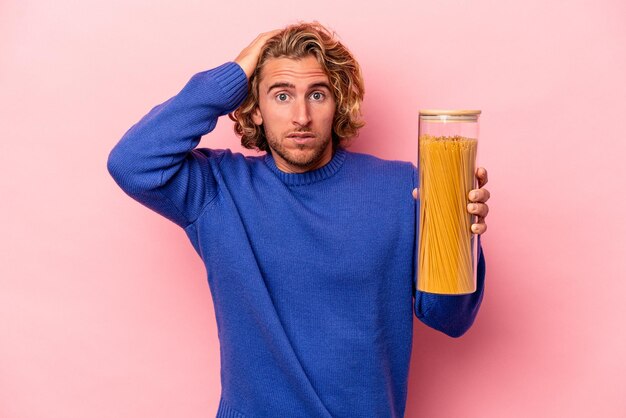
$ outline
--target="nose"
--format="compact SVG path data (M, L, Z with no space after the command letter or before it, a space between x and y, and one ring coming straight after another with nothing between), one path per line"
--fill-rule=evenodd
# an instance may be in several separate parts
M294 124L302 126L307 126L311 121L311 117L310 110L308 104L305 100L297 100L294 105L293 112L293 120Z

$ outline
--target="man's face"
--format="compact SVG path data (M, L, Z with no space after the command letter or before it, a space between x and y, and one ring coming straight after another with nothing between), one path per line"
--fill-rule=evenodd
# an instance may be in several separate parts
M260 74L258 109L251 115L255 124L263 125L268 144L278 168L286 172L305 172L321 167L332 159L332 126L336 106L328 78L314 56L311 55L299 60L287 58L274 58L267 61Z

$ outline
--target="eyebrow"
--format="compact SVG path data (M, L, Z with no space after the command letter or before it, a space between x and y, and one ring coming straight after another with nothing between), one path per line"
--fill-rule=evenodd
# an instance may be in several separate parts
M291 83L287 82L277 82L273 84L268 88L267 93L269 93L272 89L279 88L288 88L295 89L295 85ZM324 82L317 82L308 86L308 89L323 87L330 91L331 91L331 89L328 83Z

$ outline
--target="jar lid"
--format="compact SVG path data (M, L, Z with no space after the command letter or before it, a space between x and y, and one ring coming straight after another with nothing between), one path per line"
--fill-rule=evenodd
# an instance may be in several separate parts
M481 110L451 110L429 109L421 110L419 112L420 115L429 116L437 116L441 115L456 116L472 116L481 114Z

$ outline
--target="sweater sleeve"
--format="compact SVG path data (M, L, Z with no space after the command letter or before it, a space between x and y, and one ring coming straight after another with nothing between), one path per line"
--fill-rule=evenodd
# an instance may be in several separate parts
M483 298L486 269L486 264L481 243L481 238L479 234L478 237L477 290L473 293L465 295L443 295L427 293L416 290L415 297L414 308L415 316L428 326L455 338L462 336L472 325L476 317Z
M467 295L442 295L423 292L416 289L416 269L414 270L413 279L414 303L414 312L417 318L428 326L455 338L462 336L473 324L483 299L486 270L486 264L481 241L481 236L477 235L478 256L477 271L477 287L475 292ZM413 186L418 188L419 180L419 175L417 168L413 166L414 171L413 180ZM416 267L417 253L417 244L414 253L413 266ZM416 219L419 219L417 205L416 206Z
M229 113L237 108L247 95L247 77L242 68L235 62L228 62L215 68L194 74L178 94L153 108L128 130L109 153L107 164L108 171L119 186L131 197L145 206L164 216L183 228L193 223L218 192L215 174L224 150L195 149L203 136L215 128L218 117Z

